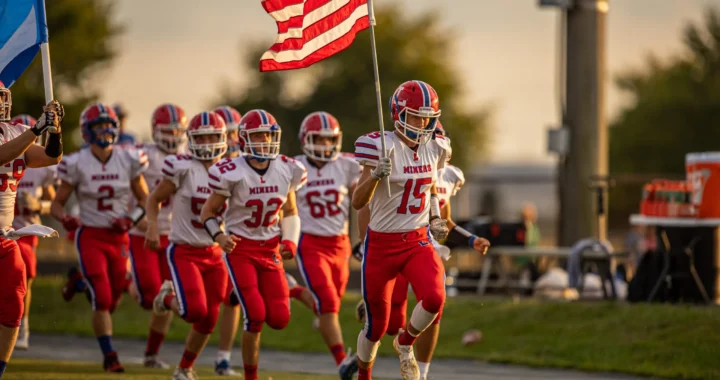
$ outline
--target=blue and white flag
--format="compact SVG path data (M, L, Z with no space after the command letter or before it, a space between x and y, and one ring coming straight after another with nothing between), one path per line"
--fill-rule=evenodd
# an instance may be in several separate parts
M45 0L0 0L0 79L8 89L29 66L40 48L40 44L48 42L48 33L45 10Z

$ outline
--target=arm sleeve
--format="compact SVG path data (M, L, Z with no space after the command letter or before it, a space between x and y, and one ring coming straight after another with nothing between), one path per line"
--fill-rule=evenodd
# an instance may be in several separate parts
M378 138L374 138L375 134L370 134L359 137L354 144L355 148L355 158L360 165L375 167L380 156L380 146L379 133L377 133Z

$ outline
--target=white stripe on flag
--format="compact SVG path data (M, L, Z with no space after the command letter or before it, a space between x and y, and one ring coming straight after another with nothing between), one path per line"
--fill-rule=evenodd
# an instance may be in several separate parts
M26 18L20 26L0 49L0 73L13 60L20 54L27 49L37 44L38 36L38 29L36 19L36 13L34 5Z
M346 20L334 27L316 37L312 40L306 42L300 50L285 50L278 52L268 51L262 55L261 60L274 60L280 63L301 60L327 45L347 34L353 27L359 19L368 16L368 9L365 3L355 10Z
M336 0L330 2L315 9L303 17L303 26L300 28L288 28L287 32L278 34L275 44L282 43L289 38L302 38L304 29L329 16L340 9L348 5L351 0Z
M271 17L272 17L278 22L283 22L288 20L293 17L300 16L304 15L304 4L302 3L288 6L280 10L269 13Z

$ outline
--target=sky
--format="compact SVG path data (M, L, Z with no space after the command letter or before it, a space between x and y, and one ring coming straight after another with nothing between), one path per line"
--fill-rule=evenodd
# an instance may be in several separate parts
M139 136L150 136L150 116L156 105L173 101L182 106L190 116L201 111L216 99L219 88L225 83L243 85L243 73L240 68L246 41L266 41L269 48L277 35L274 20L263 11L259 0L118 0L118 20L128 28L120 41L121 55L113 65L105 82L103 101L122 102L129 111L129 129ZM558 10L540 9L536 0L376 0L376 6L394 2L400 2L410 15L423 11L435 11L438 18L458 35L455 55L452 60L465 78L468 107L493 106L491 153L489 157L492 162L553 162L553 156L546 152L546 130L558 123L556 74ZM611 120L629 100L615 89L611 79L618 73L631 68L641 68L649 52L663 58L683 53L680 34L687 21L702 21L702 10L709 5L720 7L720 0L610 0L607 30L607 114Z

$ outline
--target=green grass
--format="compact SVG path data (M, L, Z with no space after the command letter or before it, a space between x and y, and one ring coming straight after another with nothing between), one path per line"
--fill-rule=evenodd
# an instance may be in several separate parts
M435 357L467 358L493 362L549 367L572 368L593 371L609 371L677 378L720 378L720 350L718 342L720 335L720 312L717 308L668 305L630 305L602 302L566 304L523 300L517 303L501 300L480 300L472 298L449 299L444 314L440 338ZM60 296L61 280L57 278L39 278L33 286L33 303L30 323L33 332L66 333L91 336L90 308L84 297L78 296L68 305ZM318 333L311 329L312 314L300 303L293 301L291 323L283 332L264 328L262 340L264 348L290 351L323 352L328 351ZM141 312L139 306L126 297L114 315L116 336L145 338L149 313ZM354 307L359 297L351 294L344 301L341 317L346 345L354 346L361 325L354 321ZM461 335L473 327L483 332L483 342L466 348L460 344ZM189 327L183 321L175 319L168 339L183 340ZM379 350L381 355L394 355L391 342L386 336ZM216 333L211 340L217 342Z
M14 380L76 380L80 379L87 380L100 380L126 378L136 380L166 380L172 376L172 370L147 369L138 365L126 366L126 375L110 374L99 372L97 363L72 362L18 359L11 362L3 379ZM284 373L260 371L259 378L263 379L286 380L335 380L337 376L309 375ZM211 368L198 368L198 374L203 380L210 379L226 379L228 377L212 376L213 372Z

